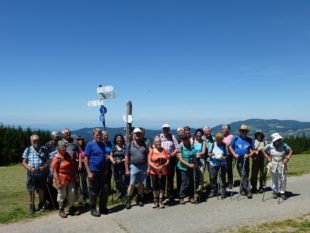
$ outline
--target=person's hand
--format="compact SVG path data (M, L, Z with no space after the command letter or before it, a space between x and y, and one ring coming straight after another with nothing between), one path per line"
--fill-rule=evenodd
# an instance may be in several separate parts
M193 164L189 164L189 168L194 169L195 169L195 165Z
M244 157L245 159L249 157L249 154L245 154Z
M78 167L78 171L81 171L82 169L82 165L79 165Z
M44 166L39 167L39 171L43 172L46 168L45 164Z
M270 163L272 160L270 156L268 156L267 159Z
M88 173L88 178L91 179L93 179L93 173L91 172Z
M32 173L33 173L37 170L33 167L32 167L28 170Z
M233 155L237 160L239 156L239 155L235 153Z
M283 164L287 164L289 160L290 159L286 158L283 160Z

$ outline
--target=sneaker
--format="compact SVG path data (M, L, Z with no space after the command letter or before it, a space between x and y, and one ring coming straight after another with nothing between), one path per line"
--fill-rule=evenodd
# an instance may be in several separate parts
M247 198L250 199L252 199L252 193L250 192L247 193Z
M101 213L100 215L100 212L95 208L90 210L92 211L90 212L92 216L96 217L100 217Z
M179 203L183 205L185 204L184 198L179 198Z
M281 193L280 196L283 200L286 200L287 198L285 193Z
M67 218L67 215L64 211L64 209L60 209L59 212L59 216L62 218Z
M259 187L258 191L260 194L264 192L264 191L263 187Z
M272 192L272 198L275 199L279 196L278 195L276 192Z
M103 208L101 209L100 210L100 214L107 215L109 214L109 212L108 208Z

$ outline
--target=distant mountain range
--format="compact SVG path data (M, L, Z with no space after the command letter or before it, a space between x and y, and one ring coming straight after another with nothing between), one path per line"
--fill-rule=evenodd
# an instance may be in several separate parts
M263 130L268 139L272 133L277 132L286 137L289 136L301 136L303 135L310 136L310 122L303 122L291 120L281 120L273 119L269 120L259 119L250 119L243 121L239 121L230 123L230 125L234 134L238 134L238 128L243 124L248 124L250 127L250 136L253 136L257 129ZM82 136L89 140L92 138L92 132L93 128L83 128L78 130L72 131L73 134ZM113 140L114 135L118 133L125 133L123 128L108 128L109 135L111 140ZM161 129L157 130L152 130L146 129L146 133L147 137L152 138L161 133ZM212 128L212 133L214 134L221 131L222 124ZM176 135L176 130L172 128L171 132ZM192 129L193 134L196 129Z

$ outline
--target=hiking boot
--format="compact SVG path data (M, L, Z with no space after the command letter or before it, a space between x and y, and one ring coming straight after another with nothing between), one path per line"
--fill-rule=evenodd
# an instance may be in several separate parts
M247 198L250 199L252 199L252 193L250 192L247 193Z
M72 207L69 208L69 214L72 216L76 216L80 215L80 211L76 209L76 208L72 206Z
M263 187L259 187L258 191L260 194L264 192L264 191Z
M91 210L91 215L95 217L100 217L101 214L100 213L96 208L92 209Z
M221 200L225 199L226 198L226 194L221 194Z
M285 193L281 193L280 195L281 199L286 200L287 198Z
M193 197L191 198L190 199L190 203L193 204L197 204L197 199Z
M163 202L163 200L161 197L159 200L159 208L163 209L164 207L165 209L165 206Z
M278 195L277 192L272 192L272 198L275 199L279 196Z
M251 190L253 194L257 193L258 191L256 187L252 187L252 190Z
M158 198L154 198L154 203L152 207L152 208L156 209L155 208L159 207L159 203Z
M67 218L67 216L64 210L65 209L60 209L59 212L59 216L62 218Z
M233 183L229 183L228 186L229 189L233 189Z
M126 202L125 203L125 207L126 209L130 209L131 207L131 197L128 196Z
M143 199L141 195L137 195L136 201L137 205L140 205L138 206L143 207L144 206Z
M35 206L32 204L30 204L29 207L29 214L31 215L35 213Z
M104 207L106 208L101 208L100 210L100 214L107 215L109 214L109 212L108 208Z
M246 195L245 191L241 190L243 191L240 191L240 193L242 196L246 196Z
M179 203L183 205L185 204L184 198L183 197L181 198L180 196L179 201Z

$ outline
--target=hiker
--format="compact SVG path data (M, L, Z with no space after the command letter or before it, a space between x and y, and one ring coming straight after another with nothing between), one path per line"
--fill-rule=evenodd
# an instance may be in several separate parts
M264 188L266 182L267 168L267 162L268 162L263 153L263 151L266 145L267 145L267 141L265 140L265 136L262 130L257 130L255 134L254 135L255 139L254 144L254 150L255 154L252 156L252 160L251 179L252 193L263 193L263 186ZM257 185L258 175L259 173L259 189L257 189Z
M180 136L184 134L184 129L182 128L177 128L177 132L176 130L177 134L177 141L179 145L182 141L180 138Z
M120 199L126 195L126 190L128 185L128 181L127 177L125 173L125 152L126 148L125 144L125 140L122 134L116 134L114 137L113 143L114 145L110 155L110 160L112 164L112 169L116 186L116 199Z
M196 169L196 174L197 178L196 183L197 190L194 190L199 193L203 191L204 175L204 174L206 167L206 145L204 140L202 140L203 132L203 130L201 129L197 129L194 134L194 139L193 144L195 151L197 160L197 164L198 166Z
M107 172L107 175L108 189L110 195L114 190L111 189L112 175L112 164L110 160L110 154L112 150L113 146L110 140L109 139L109 135L107 131L103 130L102 133L102 142L104 143L105 149L106 162L105 166L106 166L105 168Z
M71 132L69 128L64 128L62 131L63 139L60 141L63 141L66 145L66 152L67 152L73 157L77 158L78 156L79 149L78 148L78 144L76 140L75 141L73 137L71 137Z
M211 182L210 180L211 189L209 197L213 197L220 194L223 200L226 196L226 167L227 163L226 161L229 155L227 146L226 145L223 140L224 138L223 134L219 133L215 135L215 141L209 149L208 154L210 158L210 172ZM218 174L220 177L220 190L217 190L217 180ZM217 192L220 191L220 193Z
M87 173L84 162L85 160L85 149L86 145L85 140L82 136L78 136L76 139L77 142L79 146L78 161L78 169L77 178L78 184L77 188L78 194L78 201L80 205L87 206L86 201L89 197L88 192L87 177Z
M275 133L271 135L272 139L272 143L266 146L263 152L265 156L269 162L268 167L271 174L272 179L272 183L271 187L273 191L273 198L277 198L278 194L285 201L287 197L286 195L287 175L287 164L292 156L293 152L291 148L286 144L282 141L282 137L279 133Z
M184 198L189 195L190 201L193 205L197 202L194 196L194 185L195 157L195 150L190 141L190 137L188 134L184 134L179 137L182 139L182 144L178 145L177 152L178 160L177 166L180 170L181 174L181 186L179 196L179 200L180 204L185 204Z
M147 172L146 182L145 185L144 189L146 193L146 194L150 195L152 192L151 178L149 173ZM149 148L149 151L152 147L152 145L150 141L146 136L145 129L141 127L139 127L141 131L143 140L148 148ZM149 168L148 169L149 171Z
M159 136L161 143L161 147L167 151L169 155L170 159L168 166L168 172L166 177L167 179L167 195L169 199L170 202L173 202L176 195L175 196L174 187L174 181L175 173L177 173L177 190L180 186L180 173L176 170L177 158L176 156L178 143L175 137L175 136L170 133L170 128L169 124L163 124L162 127L162 134L161 132Z
M126 149L125 156L125 167L126 175L130 176L130 182L128 188L127 195L127 199L125 204L127 209L131 209L131 201L135 185L138 185L138 194L136 200L137 204L141 207L144 205L143 200L143 196L144 186L146 181L146 177L148 168L147 160L149 149L143 139L143 135L141 132L140 128L135 128L133 131L133 142L129 143Z
M226 168L227 178L228 184L228 188L231 189L233 188L233 162L234 158L230 151L228 150L229 155L226 160L227 167ZM230 146L231 141L233 138L234 137L232 133L231 134L231 129L230 125L223 125L222 128L222 134L224 138L223 141L226 145L228 149L229 144Z
M54 207L52 208L58 209L57 196L57 190L53 185L53 174L51 164L52 166L52 160L53 156L57 154L57 144L60 139L60 134L58 131L55 131L51 132L51 140L46 143L45 146L47 150L47 152L49 156L49 170L47 178L47 185L45 189L45 195L47 203L48 208Z
M150 151L148 157L148 163L150 168L149 172L151 176L153 192L154 202L153 208L165 208L165 205L163 204L164 194L166 183L166 177L168 173L168 167L170 154L161 146L162 144L161 138L157 135L154 139L153 143L153 147Z
M107 202L108 198L108 179L106 167L107 161L107 155L105 150L105 146L102 140L102 130L96 127L93 131L93 140L87 143L85 150L85 155L84 162L88 177L89 189L89 198L90 212L92 216L96 217L100 217L101 214L108 214ZM97 198L99 198L99 212L96 207L96 206Z
M76 199L76 181L77 161L76 157L72 156L66 150L67 145L65 141L59 141L57 145L57 154L53 157L52 162L52 168L54 181L58 190L58 194L57 199L59 207L59 216L66 219L67 215L65 212L65 202L69 207L69 215L78 215L81 213L73 207Z
M189 137L191 145L192 143L193 145L193 138L191 134L191 130L190 126L184 126L183 128L184 134L185 134Z
M39 195L39 203L38 208L41 212L45 210L45 195L44 191L46 184L49 165L48 160L48 155L47 151L45 147L40 147L39 136L33 133L30 138L31 146L26 148L22 156L23 160L22 165L27 171L27 180L26 185L29 196L30 205L29 206L29 213L32 214L35 212L35 189Z
M204 126L203 130L204 136L203 134L202 140L204 140L206 147L206 151L209 151L215 140L213 136L212 137L212 132L210 127L208 126ZM212 181L211 180L210 171L209 167L210 169L210 158L209 155L206 159L206 165L209 175L209 181ZM210 183L212 182L210 182L208 182ZM208 188L209 190L209 187Z
M229 149L232 154L236 159L236 163L238 172L240 176L240 193L241 195L245 195L250 199L252 198L251 187L248 179L249 175L249 160L248 158L252 156L254 153L252 139L247 136L249 132L249 126L243 123L239 129L239 136L234 137L232 140L230 146L229 144Z

